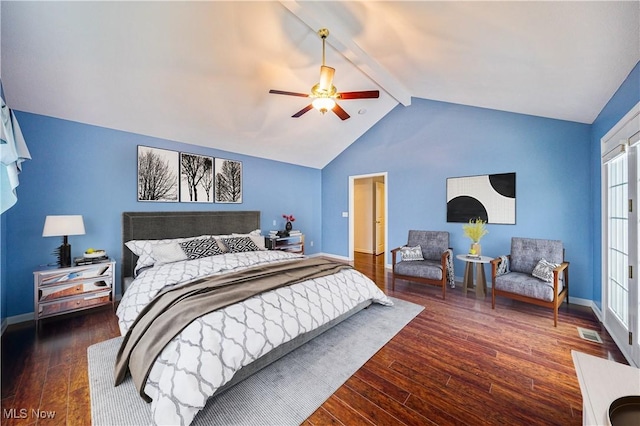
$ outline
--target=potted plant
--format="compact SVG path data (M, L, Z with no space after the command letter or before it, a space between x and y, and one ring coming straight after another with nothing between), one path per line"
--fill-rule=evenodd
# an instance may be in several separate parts
M463 225L463 231L466 237L470 238L472 242L470 249L469 254L477 256L481 256L481 247L479 243L482 237L488 233L488 231L486 228L486 222L479 218L473 218L475 219L470 219L468 224Z

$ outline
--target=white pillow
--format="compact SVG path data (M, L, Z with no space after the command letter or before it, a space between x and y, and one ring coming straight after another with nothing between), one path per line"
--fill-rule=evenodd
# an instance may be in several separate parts
M533 276L546 282L553 282L553 270L559 266L559 264L552 263L545 260L546 259L541 259L536 266L532 272L532 276Z
M421 247L422 246L418 245L414 247L408 247L406 246L401 248L402 261L415 261L424 260Z
M173 242L178 243L195 239L211 237L207 235L202 236L171 239L149 240L131 240L125 243L125 244L138 258L134 272L134 277L140 269L145 267L152 266L157 262L153 254L153 245Z
M152 254L156 261L155 266L158 266L162 264L171 263L188 259L188 257L184 251L181 247L179 243L175 242L171 242L169 243L161 243L152 245Z

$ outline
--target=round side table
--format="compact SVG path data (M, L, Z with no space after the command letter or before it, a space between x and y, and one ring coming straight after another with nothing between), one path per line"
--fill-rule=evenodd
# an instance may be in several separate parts
M466 262L463 285L463 291L465 295L468 289L472 289L474 287L473 266L475 263L475 273L476 277L475 288L477 297L485 297L487 290L485 273L484 264L490 263L493 258L488 256L475 256L463 254L457 254L456 258L465 262Z

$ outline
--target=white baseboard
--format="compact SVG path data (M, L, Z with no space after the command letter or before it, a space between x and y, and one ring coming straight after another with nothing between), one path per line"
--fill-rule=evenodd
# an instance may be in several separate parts
M34 313L32 312L30 313L22 314L14 316L8 317L3 321L2 331L3 333L6 327L7 326L20 323L34 320ZM6 322L6 326L5 325Z
M591 302L591 306L592 310L598 319L600 323L603 323L603 317L602 312L597 306L595 302Z
M594 304L592 300L579 298L575 297L569 297L569 303L578 305L582 306L593 307Z
M308 257L313 257L320 256L332 258L343 261L347 261L348 262L353 260L345 256L341 256L333 254L325 253L319 253L317 254L311 255Z

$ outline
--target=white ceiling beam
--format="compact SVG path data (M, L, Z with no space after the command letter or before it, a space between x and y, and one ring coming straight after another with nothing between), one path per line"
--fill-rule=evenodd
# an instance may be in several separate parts
M317 17L324 16L324 21L331 20L330 36L326 41L392 97L405 106L409 106L411 102L411 94L403 84L363 50L350 36L348 29L341 25L338 17L327 16L328 12L326 8L322 8L322 2L298 1L280 1L285 7L315 32L327 25L321 23Z

